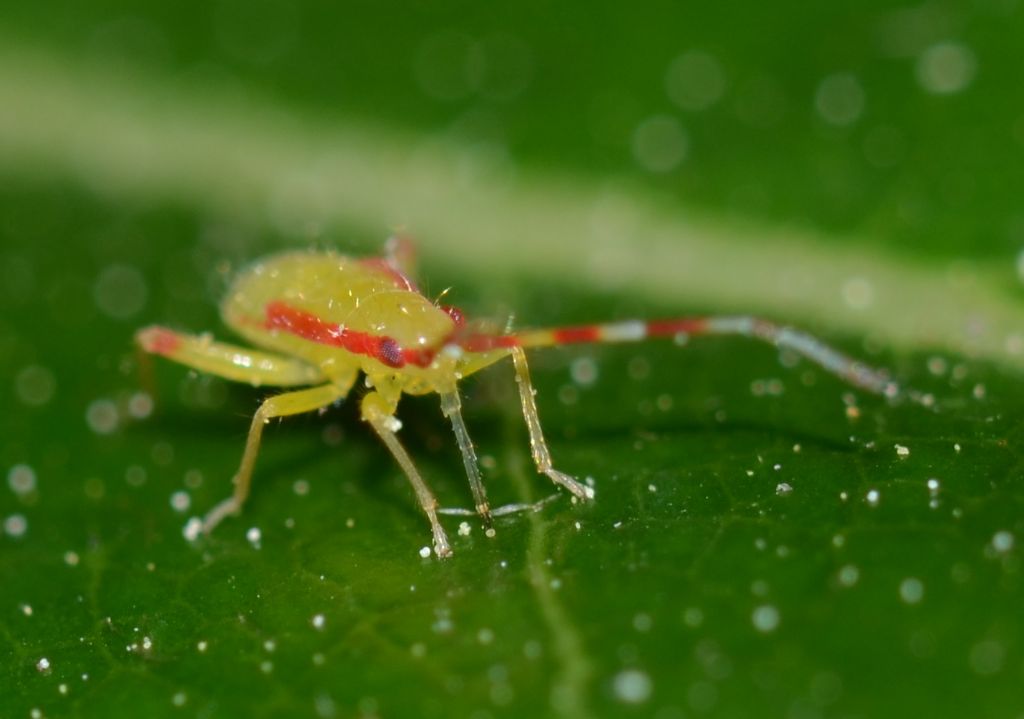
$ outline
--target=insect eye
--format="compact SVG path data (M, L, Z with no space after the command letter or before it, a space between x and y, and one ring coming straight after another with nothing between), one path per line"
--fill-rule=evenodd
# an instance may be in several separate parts
M392 367L401 367L404 363L403 353L397 342L389 338L385 338L379 345L378 356L379 360L386 365Z

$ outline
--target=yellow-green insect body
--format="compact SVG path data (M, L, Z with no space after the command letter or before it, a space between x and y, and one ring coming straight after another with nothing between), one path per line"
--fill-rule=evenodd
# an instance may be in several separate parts
M404 273L383 261L356 259L331 252L292 252L269 257L243 270L233 283L221 307L224 322L254 345L304 360L332 379L346 378L353 368L363 371L375 387L399 393L421 394L432 391L451 391L458 354L435 351L459 328L453 316L419 293Z

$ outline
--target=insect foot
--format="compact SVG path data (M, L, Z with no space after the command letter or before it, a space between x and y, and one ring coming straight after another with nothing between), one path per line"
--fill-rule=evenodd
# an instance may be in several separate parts
M436 555L442 559L451 557L453 553L444 530L438 525L433 529L434 550Z
M233 496L222 501L213 507L205 516L202 522L202 533L206 535L210 535L216 527L225 517L239 514L241 510L241 503Z
M542 472L556 483L566 488L577 498L582 501L594 500L596 494L595 489L580 482L571 476L550 467Z

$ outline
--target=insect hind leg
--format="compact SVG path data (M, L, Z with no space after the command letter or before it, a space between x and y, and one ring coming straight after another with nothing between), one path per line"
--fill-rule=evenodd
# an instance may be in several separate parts
M385 260L394 268L406 276L412 278L417 275L417 250L415 242L409 237L402 233L395 233L386 240L385 247Z
M535 393L530 378L524 350L520 347L513 347L511 350L523 412L530 436L531 452L539 473L544 474L557 484L566 488L578 498L585 501L593 498L595 494L594 489L583 484L569 475L553 468L550 454L543 435L535 400Z
M233 381L246 383L256 386L275 386L284 387L316 384L324 381L325 377L317 367L297 359L213 340L209 335L195 335L180 333L161 326L149 326L138 331L135 336L137 347L147 354L157 354L197 370Z

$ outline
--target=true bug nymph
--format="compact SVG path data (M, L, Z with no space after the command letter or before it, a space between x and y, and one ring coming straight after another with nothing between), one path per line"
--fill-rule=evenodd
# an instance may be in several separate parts
M411 483L432 527L434 551L441 558L453 553L439 518L437 501L395 434L401 426L394 414L402 394L439 393L442 411L452 424L475 501L476 510L487 528L491 528L491 513L472 442L462 418L458 381L511 355L536 469L583 501L594 499L594 490L554 467L541 427L524 349L575 343L635 342L651 338L730 333L760 339L803 355L853 385L877 393L895 396L898 388L885 375L834 350L809 335L753 317L694 317L652 321L632 321L510 332L498 332L485 323L469 322L460 310L435 303L420 293L413 281L414 254L408 241L392 238L381 258L352 258L329 251L287 251L256 262L238 274L220 308L224 323L261 350L212 341L207 335L186 335L157 325L144 328L135 335L140 348L210 374L256 386L298 388L266 398L254 415L232 493L207 513L201 528L209 534L226 516L240 511L248 495L263 426L272 418L314 411L329 406L347 395L362 372L370 389L361 399L360 414L385 444Z

